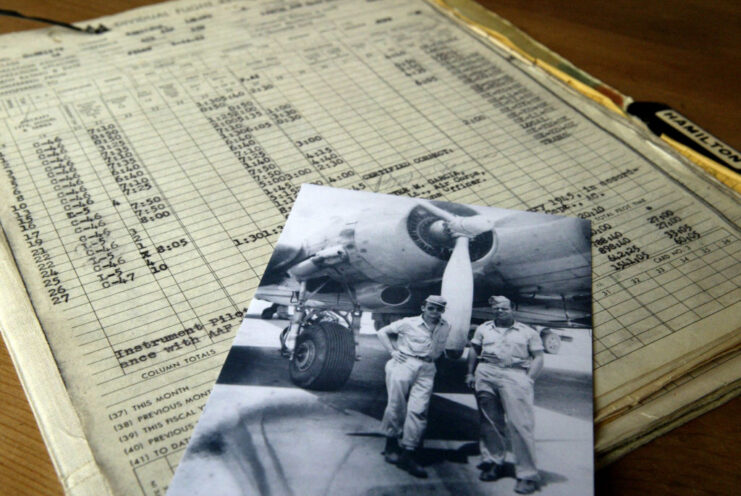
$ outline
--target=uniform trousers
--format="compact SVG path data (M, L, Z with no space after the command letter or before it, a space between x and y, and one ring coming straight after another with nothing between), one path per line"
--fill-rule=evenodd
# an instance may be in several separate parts
M534 425L534 395L533 382L524 369L512 368L503 368L493 364L482 362L477 367L475 375L475 389L480 418L480 449L483 462L503 463L507 449L507 436L509 438L515 461L516 475L518 479L539 480L538 472L536 467Z
M385 366L388 400L382 421L382 430L387 437L401 438L400 445L407 449L415 449L420 443L427 424L427 414L433 387L436 368L434 363L424 361L408 356L404 362L399 362L393 359L389 360Z

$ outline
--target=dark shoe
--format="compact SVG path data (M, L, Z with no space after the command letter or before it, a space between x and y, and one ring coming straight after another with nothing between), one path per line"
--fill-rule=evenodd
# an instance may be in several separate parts
M478 468L482 469L478 479L485 482L497 480L501 476L500 473L501 466L495 463L491 462L486 462L479 464Z
M534 493L537 489L537 482L533 480L518 479L514 491L519 494L530 494Z
M386 443L385 448L382 454L384 455L384 460L388 463L395 465L399 464L400 453L401 449L396 438L386 437Z
M413 458L413 453L411 450L403 449L400 456L399 455L398 467L407 472L411 475L418 478L427 478L428 476L427 472L419 465L416 462Z

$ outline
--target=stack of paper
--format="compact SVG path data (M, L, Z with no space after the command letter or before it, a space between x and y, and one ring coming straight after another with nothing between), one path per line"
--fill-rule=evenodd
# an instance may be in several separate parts
M0 37L0 160L3 201L0 217L7 239L1 267L4 292L0 325L60 475L73 494L162 494L183 451L301 184L308 183L580 217L592 221L595 394L598 456L614 456L648 436L736 393L738 387L739 303L741 276L738 195L708 178L641 127L579 93L528 58L423 1L316 1L298 2L172 2L101 19L110 32L85 36L55 28Z

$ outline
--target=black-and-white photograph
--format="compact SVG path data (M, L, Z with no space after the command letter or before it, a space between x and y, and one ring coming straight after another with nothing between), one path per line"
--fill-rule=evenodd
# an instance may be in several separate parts
M418 494L482 495L503 494L583 495L593 494L592 337L590 223L585 219L304 185L298 196L258 288L167 495L378 495Z

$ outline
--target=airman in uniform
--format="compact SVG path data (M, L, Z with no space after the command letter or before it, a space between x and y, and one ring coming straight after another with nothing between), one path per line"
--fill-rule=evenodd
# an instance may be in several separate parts
M386 446L383 454L386 461L399 467L416 477L425 478L428 474L413 458L414 451L421 442L427 423L427 413L432 392L436 368L434 361L443 353L451 326L442 317L447 301L439 295L431 295L426 299L420 316L405 318L394 322L380 329L378 333L380 342L391 353L391 358L385 365L388 400L382 421L382 429L386 437ZM397 338L392 341L392 335Z
M534 429L534 381L543 367L543 346L539 334L527 325L515 321L510 300L502 296L492 296L489 301L495 316L495 320L485 322L477 328L471 342L473 352L469 354L466 384L475 388L480 420L481 481L493 481L500 477L506 451L506 440L509 436L514 457L517 481L514 491L521 494L532 494L537 488L539 477L536 465Z

